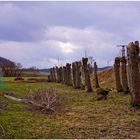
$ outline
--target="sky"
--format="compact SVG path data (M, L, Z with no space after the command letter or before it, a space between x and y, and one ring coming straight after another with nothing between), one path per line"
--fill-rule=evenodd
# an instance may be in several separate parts
M119 2L94 2L96 1L84 2L76 1L71 2L65 1L67 2L46 2L28 2L30 1L22 2L2 2L1 0L0 5L0 56L7 58L15 62L19 62L25 67L37 66L39 68L49 68L55 65L63 65L67 62L71 63L72 62L77 60L81 60L81 58L86 56L91 57L96 60L99 67L103 67L109 65L113 65L114 57L120 55L120 48L116 47L118 45L123 44L127 45L128 43L136 40L140 40L140 2L125 2L127 1Z

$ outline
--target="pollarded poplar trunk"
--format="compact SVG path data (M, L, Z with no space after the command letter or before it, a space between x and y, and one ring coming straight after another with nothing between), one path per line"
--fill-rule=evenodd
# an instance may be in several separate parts
M50 70L50 79L52 83L54 81L53 76L53 71L51 67Z
M130 42L127 48L128 49L127 53L128 52L127 56L128 54L128 61L129 61L128 65L130 80L130 84L131 90L130 88L132 100L131 101L132 105L135 106L139 106L140 104L140 81L139 68L138 63L139 65L139 43L137 40L135 43L131 42L131 44Z
M121 57L123 58L120 58L121 66L120 64L121 72L121 76L122 88L124 93L128 93L129 90L128 85L127 75L126 66L126 62L127 64L125 57Z
M61 80L61 79L60 75L61 77L60 68L56 67L56 78L57 76L56 80L59 84Z
M82 64L80 69L81 73L81 89L85 89L85 78L83 66Z
M76 88L76 65L74 61L72 64L72 74L73 79L72 82L73 80L72 84L73 82L73 87Z
M97 72L97 65L95 61L94 64L94 78L95 84L95 88L99 88L99 85Z
M62 67L59 68L60 74L60 82L63 83L63 71Z
M88 64L89 73L92 74L92 68L90 64Z
M56 71L54 67L53 68L53 79L54 81L52 82L56 82Z
M49 74L48 77L47 81L50 82L51 82L51 79Z
M55 69L56 71L56 82L60 83L59 82L59 77L58 79L59 75L58 72L58 68L57 65Z
M120 92L122 91L122 87L120 77L120 58L118 57L115 58L114 69L115 79L116 85L116 89L119 93Z
M81 78L80 74L82 74L80 72L81 62L76 61L75 63L76 67L76 88L81 88Z
M63 81L66 86L67 82L67 73L65 65L63 68L63 72L64 76L63 75L64 80L63 78L64 81Z
M86 90L87 92L91 92L92 90L90 78L90 73L87 62L88 62L88 58L82 58L83 65L85 77L85 84Z
M67 78L67 82L66 82L68 86L71 86L72 85L71 78L71 64L67 63L66 66Z
M64 73L65 75L64 69L64 65L62 68L62 84L66 83L65 82L65 76Z

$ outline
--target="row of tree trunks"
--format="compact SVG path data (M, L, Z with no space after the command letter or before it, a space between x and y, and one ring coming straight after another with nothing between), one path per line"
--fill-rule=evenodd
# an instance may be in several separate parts
M2 68L3 76L6 77L17 77L20 73L21 75L22 70L18 69L6 68Z
M84 89L88 92L91 92L92 90L90 75L90 71L89 67L90 68L88 64L88 58L82 58L82 63L81 61L77 61L72 63L72 67L71 64L67 63L66 66L60 67L61 68L56 67L50 68L50 74L48 78L49 78L49 81L54 82L56 82L64 84L68 86L73 86L73 88L78 89ZM96 86L94 87L98 88L99 86L97 74L97 66L95 62L94 68L95 67L94 69L95 83Z
M114 70L116 85L116 90L119 92L123 91L124 93L128 93L128 92L130 88L131 100L131 104L134 106L140 106L140 59L139 52L140 54L139 42L137 41L133 42L135 43L131 42L129 43L127 47L127 59L124 57L116 57L115 59L114 66ZM126 65L128 61L128 77L127 79L127 74Z

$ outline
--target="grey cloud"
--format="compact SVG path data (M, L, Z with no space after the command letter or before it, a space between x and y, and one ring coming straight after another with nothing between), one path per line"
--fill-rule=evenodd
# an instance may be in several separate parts
M68 61L70 62L81 58L84 54L85 48L88 48L88 54L94 57L98 62L101 65L105 64L106 61L111 61L118 52L118 50L116 47L117 44L127 44L129 41L138 40L140 39L140 19L138 18L140 14L140 2L0 2L0 39L4 43L0 42L0 46L1 50L0 55L8 58L22 63L26 66L32 65L36 65L43 68L48 67L56 63L59 57L62 61Z

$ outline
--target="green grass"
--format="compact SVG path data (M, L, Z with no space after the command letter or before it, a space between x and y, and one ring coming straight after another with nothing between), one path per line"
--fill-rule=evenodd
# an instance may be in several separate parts
M59 112L52 115L47 115L36 112L32 112L27 109L27 105L6 99L0 94L0 101L8 102L8 106L0 112L0 123L4 128L7 136L2 136L2 133L0 133L0 138L50 138L48 139L55 138L140 138L140 115L138 111L133 111L130 105L130 95L122 95L114 92L110 92L107 100L97 101L95 93L91 93L87 94L84 90L73 89L72 87L68 87L60 84L54 83L25 83L20 82L18 83L7 83L9 90L14 92L16 97L24 97L28 91L28 87L31 87L34 92L39 88L55 87L58 93L63 95L67 97L67 98L63 112ZM0 93L4 92L1 88Z

